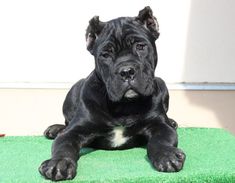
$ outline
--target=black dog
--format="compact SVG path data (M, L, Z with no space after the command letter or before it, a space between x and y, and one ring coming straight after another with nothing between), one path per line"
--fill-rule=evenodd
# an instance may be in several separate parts
M102 149L125 149L140 146L147 145L147 154L153 167L162 172L176 172L181 170L185 159L185 155L177 146L178 141L176 132L177 124L174 120L167 118L169 95L165 84L162 79L154 77L154 73L157 63L157 54L155 42L159 35L158 24L156 19L153 15L149 6L140 11L138 17L125 17L119 18L106 22L101 22L97 16L90 20L86 35L88 49L95 58L95 69L86 79L82 79L72 87L65 100L63 107L66 125L54 125L49 127L45 132L45 136L52 139L56 138L53 144L52 151L52 158L42 163L39 169L40 173L47 179L56 180L73 179L76 174L77 161L79 158L79 152L82 147L92 147Z

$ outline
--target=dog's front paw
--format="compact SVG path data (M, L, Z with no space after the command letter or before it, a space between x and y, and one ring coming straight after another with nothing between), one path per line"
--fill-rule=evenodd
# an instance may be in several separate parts
M44 132L44 136L49 139L55 139L58 135L60 133L64 130L66 126L64 125L58 124L54 124L56 125L52 125L47 128Z
M186 156L183 151L175 147L172 147L164 146L153 152L149 152L148 155L151 162L154 168L161 172L176 172L180 171L183 167Z
M65 158L61 159L52 159L44 161L39 168L39 172L46 178L55 181L64 180L68 179L72 179L75 177L76 173L76 166L77 168L76 162L68 158Z

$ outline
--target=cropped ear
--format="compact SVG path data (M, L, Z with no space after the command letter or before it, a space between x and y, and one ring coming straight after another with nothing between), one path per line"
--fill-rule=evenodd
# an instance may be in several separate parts
M139 11L139 15L135 18L139 21L151 32L155 39L157 39L158 38L160 34L159 31L159 25L157 21L156 17L153 16L153 14L152 9L148 6L143 9Z
M105 23L100 21L99 20L99 16L94 16L89 22L89 24L86 31L86 42L87 48L92 54L94 44L96 39L97 39L102 30L105 25Z

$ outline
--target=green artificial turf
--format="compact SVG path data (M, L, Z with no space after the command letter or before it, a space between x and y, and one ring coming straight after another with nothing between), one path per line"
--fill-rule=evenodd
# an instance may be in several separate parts
M118 182L125 183L129 182L136 183L185 183L190 182L201 183L205 182L226 183L235 183L235 137L229 133L221 129L186 128L178 129L179 139L179 147L184 150L187 156L183 170L177 173L161 173L154 170L149 163L146 154L146 148L136 148L128 150L116 151L107 151L101 150L83 149L81 153L82 155L79 161L77 170L78 172L74 180L65 182L99 183L104 182L110 183ZM39 174L38 169L40 163L46 159L50 158L51 141L42 137L34 136L27 137L4 137L0 138L0 183L36 183L51 182L46 180Z

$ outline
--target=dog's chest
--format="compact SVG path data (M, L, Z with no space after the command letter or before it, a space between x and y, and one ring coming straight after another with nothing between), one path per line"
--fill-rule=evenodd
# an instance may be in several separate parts
M125 135L125 129L126 131L125 127L121 126L117 126L119 127L114 127L112 131L110 133L109 142L110 140L110 145L115 148L116 147L118 147L123 145L131 138L126 136Z

